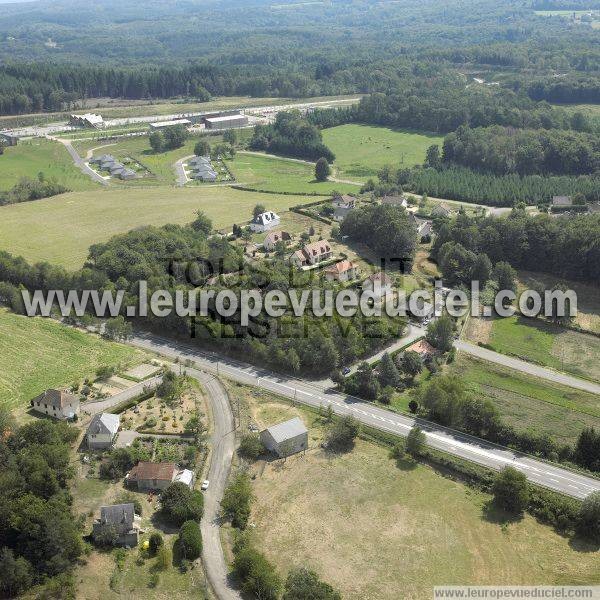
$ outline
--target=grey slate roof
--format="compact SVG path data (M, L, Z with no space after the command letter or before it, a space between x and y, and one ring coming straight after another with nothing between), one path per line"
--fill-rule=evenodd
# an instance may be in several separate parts
M306 433L308 431L301 419L296 417L288 421L267 428L267 430L276 442L280 443Z
M107 413L102 413L94 415L87 430L88 434L109 434L115 435L118 431L120 424L120 419L119 415Z
M100 510L100 522L103 524L112 524L116 525L123 524L133 525L135 512L133 503L125 503L127 504L122 504L106 506L102 506Z

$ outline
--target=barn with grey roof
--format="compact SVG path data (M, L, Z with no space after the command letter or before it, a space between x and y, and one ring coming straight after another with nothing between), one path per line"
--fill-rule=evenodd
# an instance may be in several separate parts
M270 427L264 430L260 434L260 438L265 448L282 458L308 449L308 431L301 419L297 417L289 420Z

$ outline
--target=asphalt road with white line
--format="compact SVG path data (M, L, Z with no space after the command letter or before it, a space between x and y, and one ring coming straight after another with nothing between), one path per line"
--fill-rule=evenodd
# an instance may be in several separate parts
M188 360L201 369L229 378L238 382L258 387L314 407L330 405L335 413L341 415L351 414L366 425L404 437L416 423L422 428L427 437L427 443L432 447L498 471L509 465L523 472L532 482L576 498L583 498L593 491L600 491L600 480L577 473L453 430L420 419L398 414L323 387L324 383L291 378L200 350L188 344L163 338L149 334L134 336L130 343L184 362Z

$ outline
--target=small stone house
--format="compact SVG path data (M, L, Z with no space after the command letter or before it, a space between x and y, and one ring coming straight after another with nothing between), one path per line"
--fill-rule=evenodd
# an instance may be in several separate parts
M340 195L338 196L334 196L333 201L332 199L332 204L334 208L355 208L356 199L352 196L348 195Z
M172 462L163 462L157 463L142 461L132 468L126 478L127 484L141 491L146 490L163 490L169 486L175 479L178 472L176 465Z
M108 413L95 414L88 427L86 434L87 445L90 450L102 450L111 448L115 441L120 425L120 419L119 415Z
M36 412L48 415L60 420L74 419L80 414L80 403L77 397L63 390L49 389L30 401L31 407Z
M307 450L308 446L308 431L300 418L296 417L290 420L270 427L264 430L260 434L260 439L267 450L274 453L281 458L286 457L299 452Z
M282 242L287 245L291 240L291 236L288 232L279 230L277 231L272 231L267 234L263 242L263 247L266 251L270 252L274 251L276 246L278 242Z
M139 540L140 518L135 512L133 503L106 506L102 506L100 510L100 518L95 520L93 524L92 536L95 538L103 533L110 528L118 535L116 545L133 547L137 545Z
M404 208L408 208L408 203L406 197L402 195L398 195L394 196L384 196L381 201L383 205L400 207Z
M325 276L328 281L338 281L343 282L355 279L359 273L359 266L348 260L344 260L328 267L324 270Z
M335 208L332 217L334 221L339 222L343 222L348 215L354 208L350 206L341 206Z

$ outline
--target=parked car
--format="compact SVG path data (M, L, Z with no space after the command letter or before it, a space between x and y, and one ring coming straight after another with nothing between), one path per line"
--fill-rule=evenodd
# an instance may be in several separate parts
M204 480L201 485L201 490L204 491L208 489L209 485L209 480Z
M349 373L350 375L351 369L348 367L344 367L342 370L342 374L345 376L347 376Z

